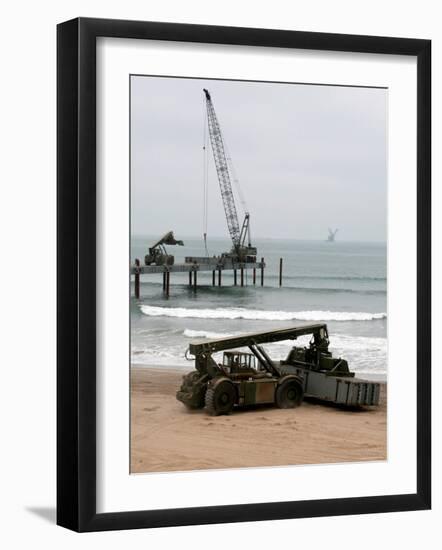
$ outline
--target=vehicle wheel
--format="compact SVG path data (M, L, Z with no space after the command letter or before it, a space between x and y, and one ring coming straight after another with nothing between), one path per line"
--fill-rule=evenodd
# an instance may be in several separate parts
M199 372L195 371L191 371L191 372L186 375L185 374L184 381L185 385L191 386L197 382L201 377L201 375Z
M303 390L301 384L295 380L291 379L281 382L281 385L277 388L276 393L276 403L278 407L283 409L296 407L300 405L302 401L303 397Z
M235 389L232 383L226 380L219 383L214 387L210 387L206 392L205 399L205 405L208 413L214 416L218 415L227 414L232 410L235 403Z
M196 384L200 381L202 377L200 373L196 371L192 371L186 375L183 380L182 389L184 391L190 392L193 394L193 398L192 403L186 403L186 406L190 409L200 409L204 408L205 404L205 395L206 383Z

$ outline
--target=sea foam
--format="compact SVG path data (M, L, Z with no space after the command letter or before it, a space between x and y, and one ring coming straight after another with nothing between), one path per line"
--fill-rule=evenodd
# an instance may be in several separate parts
M344 357L349 363L350 368L359 374L367 373L385 376L387 363L387 339L380 337L354 336L342 334L331 334L330 339L330 349L335 357ZM216 332L186 328L181 333L182 339L177 341L166 350L162 346L157 340L138 345L132 345L132 364L141 366L174 367L188 369L192 368L192 363L187 360L184 353L188 346L188 342L193 338L224 338L241 333L223 332ZM299 338L294 342L290 340L276 343L266 344L265 348L272 358L278 360L286 357L289 349L294 345L301 346L309 346L310 334Z
M318 311L281 311L257 310L241 308L223 308L207 309L185 308L179 307L175 308L144 305L140 305L143 314L153 317L161 317L212 319L235 319L281 321L289 321L293 320L306 321L366 321L377 320L386 318L386 313L354 312Z
M231 333L221 333L209 331L188 329L187 328L183 331L183 335L188 338L205 338L212 339L221 338L225 338L236 335Z

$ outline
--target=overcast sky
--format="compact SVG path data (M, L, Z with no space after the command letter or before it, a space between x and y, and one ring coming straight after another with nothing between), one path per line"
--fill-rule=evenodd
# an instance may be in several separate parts
M203 88L209 88L215 108L251 218L252 237L264 237L324 240L330 227L339 227L339 240L386 241L387 159L386 143L388 90L324 86L224 81L134 76L131 80L131 173L132 233L136 235L161 235L172 228L177 238L203 235L203 155L205 108ZM208 237L227 237L228 233L211 148L209 178ZM237 206L240 225L244 215L238 199Z

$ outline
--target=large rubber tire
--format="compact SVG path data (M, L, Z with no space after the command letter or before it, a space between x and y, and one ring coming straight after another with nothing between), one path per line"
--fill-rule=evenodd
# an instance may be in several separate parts
M203 377L198 371L192 371L186 375L183 381L182 389L185 391L191 390L194 385ZM201 385L201 388L197 396L198 398L196 402L192 404L186 403L185 404L188 408L192 410L199 409L203 409L205 405L205 387Z
M205 399L205 404L207 412L213 416L221 415L230 413L235 403L236 396L236 392L233 384L227 380L215 384L215 387L209 387L206 392Z
M192 371L186 375L185 376L184 381L183 381L186 386L191 386L195 383L201 378L201 374L197 371Z
M285 409L298 407L302 403L303 395L303 389L301 384L295 379L292 378L282 382L278 387L276 391L276 405L280 408Z

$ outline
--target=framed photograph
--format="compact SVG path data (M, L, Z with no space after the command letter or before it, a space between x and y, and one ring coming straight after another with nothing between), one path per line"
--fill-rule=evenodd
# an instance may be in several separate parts
M428 509L431 505L431 395L430 228L431 44L429 40L81 18L58 25L58 242L57 523L79 532Z

